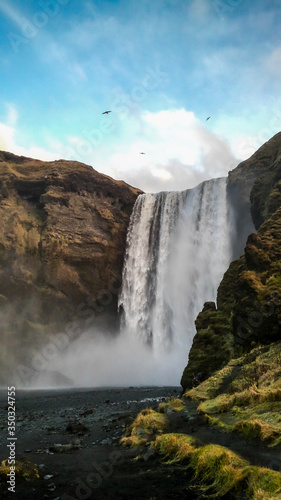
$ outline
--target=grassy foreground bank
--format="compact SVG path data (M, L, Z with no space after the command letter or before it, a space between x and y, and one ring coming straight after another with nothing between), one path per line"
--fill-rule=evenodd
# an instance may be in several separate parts
M242 357L232 360L222 369L196 387L186 392L182 398L172 398L159 406L157 411L147 409L140 412L121 441L125 446L139 446L141 456L159 454L166 463L180 463L185 465L190 478L190 469L193 475L192 486L206 498L245 498L255 500L281 499L281 477L279 461L273 460L266 467L254 465L242 455L212 440L212 428L222 436L229 435L233 441L244 439L245 446L258 454L277 457L281 444L281 343L275 343L269 346L256 348ZM195 404L196 412L209 435L209 442L202 442L192 428L194 418L190 413L190 403ZM173 432L175 420L182 423L183 432Z

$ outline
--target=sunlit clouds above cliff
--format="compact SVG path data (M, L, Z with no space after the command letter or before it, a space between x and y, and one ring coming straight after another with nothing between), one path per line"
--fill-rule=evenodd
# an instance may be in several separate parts
M114 154L107 153L106 145L100 147L100 154L96 159L97 169L99 170L105 157L106 158L107 174L119 179L125 178L130 184L138 186L145 191L172 190L181 190L192 187L209 177L218 177L224 175L238 163L225 139L220 138L209 130L196 118L192 112L188 112L183 109L161 111L157 113L145 112L139 116L135 125L139 127L138 141L133 141L126 150L121 146L116 146Z
M50 0L18 2L14 0L0 0L0 12L2 37L0 47L1 74L0 119L0 147L19 154L50 160L62 158L75 159L91 165L99 171L124 180L147 191L186 189L205 179L224 175L242 159L246 158L281 128L280 71L281 48L279 38L280 1L265 2L258 0L254 4L247 1L173 0L116 0L75 2L71 0ZM106 110L111 110L110 115L101 115Z

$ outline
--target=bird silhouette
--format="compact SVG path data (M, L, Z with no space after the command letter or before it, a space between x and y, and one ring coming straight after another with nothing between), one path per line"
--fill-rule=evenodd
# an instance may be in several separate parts
M140 152L140 154L146 154L144 152Z
M210 116L206 118L206 120L207 122L210 118Z
M112 111L108 110L110 111L106 111L101 114L108 114Z

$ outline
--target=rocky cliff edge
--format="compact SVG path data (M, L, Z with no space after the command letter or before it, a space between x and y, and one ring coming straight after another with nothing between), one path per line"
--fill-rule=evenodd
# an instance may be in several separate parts
M117 297L120 286L128 223L134 202L140 191L126 184L99 173L90 166L78 162L61 160L46 162L18 156L2 151L0 155L0 304L2 348L2 372L9 369L13 364L10 358L12 351L15 359L24 358L26 346L31 345L36 348L46 341L47 335L57 332L68 323L76 320L89 326L106 310L108 314L113 311L113 318L116 322Z

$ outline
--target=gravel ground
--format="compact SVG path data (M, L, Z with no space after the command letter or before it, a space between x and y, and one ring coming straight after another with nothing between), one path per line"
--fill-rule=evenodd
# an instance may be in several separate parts
M34 482L16 480L15 494L8 492L6 485L2 489L0 498L6 498L36 500L50 499L54 500L118 499L127 499L131 498L144 499L184 498L187 485L177 465L177 468L164 466L154 458L137 462L133 460L135 452L120 446L119 441L127 426L141 409L149 407L156 408L165 397L180 395L181 387L133 387L129 388L114 388L31 391L16 391L16 458L29 460L39 466L40 478ZM9 457L7 419L7 391L0 391L0 455L1 461ZM196 498L188 494L189 499Z
M135 460L139 450L125 448L119 444L120 438L124 435L126 426L131 423L140 410L149 407L156 409L161 401L170 396L180 396L181 387L132 387L128 388L75 389L36 391L16 391L16 458L20 460L29 460L39 468L40 478L30 482L17 478L16 482L15 493L9 493L7 484L1 485L0 499L29 500L85 500L89 499L108 500L159 500L182 499L194 500L199 498L190 485L190 470L178 464L174 465L164 463L158 455L143 451L139 459ZM227 447L248 460L252 464L271 468L281 472L281 460L280 449L269 448L258 440L248 440L235 433L229 434L207 425L203 417L196 412L197 404L187 400L186 405L187 413L169 415L169 432L187 433L199 439L202 444L214 443ZM0 392L0 461L9 458L8 439L7 413L7 390Z

